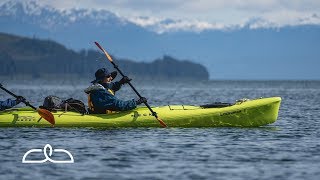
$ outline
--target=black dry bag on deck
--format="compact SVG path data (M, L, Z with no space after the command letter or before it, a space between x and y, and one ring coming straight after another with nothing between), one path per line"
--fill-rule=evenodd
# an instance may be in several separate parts
M50 111L58 111L56 110L65 111L70 111L77 112L82 114L86 114L87 112L85 105L82 101L71 98L67 99L68 100L63 100L60 98L56 96L47 96L44 101L43 106L40 106L40 108L42 108L46 109Z
M46 109L50 111L54 111L59 110L61 109L61 105L63 101L63 100L56 96L47 96L44 101L43 106L40 106L40 108L42 108Z
M76 99L70 98L68 99L63 101L61 105L61 109L65 109L69 111L72 111L77 112L82 114L86 114L87 112L85 105L82 101Z

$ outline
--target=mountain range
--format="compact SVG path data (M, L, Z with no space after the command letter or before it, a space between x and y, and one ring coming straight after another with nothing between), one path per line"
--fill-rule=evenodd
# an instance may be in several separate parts
M167 19L159 21L158 24L142 25L131 19L124 18L106 10L80 9L59 10L48 6L42 6L32 1L9 1L0 5L0 32L8 33L57 41L69 48L79 51L83 49L97 49L92 42L99 41L113 54L119 57L133 59L140 61L149 62L166 54L182 59L188 59L206 66L210 74L210 79L319 79L320 74L318 70L320 53L320 26L316 24L276 27L255 28L256 24L261 23L259 19L253 19L243 26L220 29L211 29L199 30L192 25L188 28L164 30L160 28L172 27L170 25L179 23L179 20ZM320 18L315 13L312 18ZM139 17L143 19L149 17Z

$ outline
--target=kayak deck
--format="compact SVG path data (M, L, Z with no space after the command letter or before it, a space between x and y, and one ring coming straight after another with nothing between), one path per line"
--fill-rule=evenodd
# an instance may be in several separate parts
M171 105L169 106L153 107L153 109L164 122L170 127L256 127L270 124L276 121L281 101L281 97L272 97L247 101L226 107L218 108L203 108L199 106ZM59 111L53 113L56 122L55 127L108 127L112 128L131 127L161 127L159 123L146 107L139 107L134 110L114 113L112 114L96 114L84 115L74 112L69 112ZM40 117L38 113L31 109L27 108L22 108L18 109L11 109L1 112L0 113L0 127L51 127L51 125L45 120Z

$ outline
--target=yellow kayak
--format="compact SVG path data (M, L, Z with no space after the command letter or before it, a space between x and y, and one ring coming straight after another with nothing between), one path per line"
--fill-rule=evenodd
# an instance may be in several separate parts
M241 101L231 106L218 108L206 108L198 106L182 105L171 105L152 108L165 123L170 127L255 127L262 126L273 123L277 120L281 99L280 97L271 97L252 100ZM137 127L161 127L159 123L146 107L139 107L133 110L108 114L92 114L84 115L74 112L65 112L63 111L53 112L55 119L55 127L95 127L108 128ZM0 127L51 127L51 125L45 120L41 118L37 112L30 108L14 108L0 112Z

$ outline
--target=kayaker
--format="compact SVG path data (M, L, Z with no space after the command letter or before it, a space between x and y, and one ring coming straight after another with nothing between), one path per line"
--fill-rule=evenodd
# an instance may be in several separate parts
M10 99L8 99L4 101L0 101L0 111L4 111L3 110L11 108L17 105L24 100L25 100L22 96L18 96L18 98L14 100Z
M131 99L133 100L124 101L119 99L115 96L115 92L119 90L121 86L131 81L131 79L126 76L121 79L120 81L116 82L111 82L117 75L117 71L110 72L105 68L101 68L96 71L95 76L96 78L89 87L84 90L88 95L88 99L89 113L100 114L111 113L114 111L123 111L135 109L137 105L147 102L147 99L143 97L137 100Z

